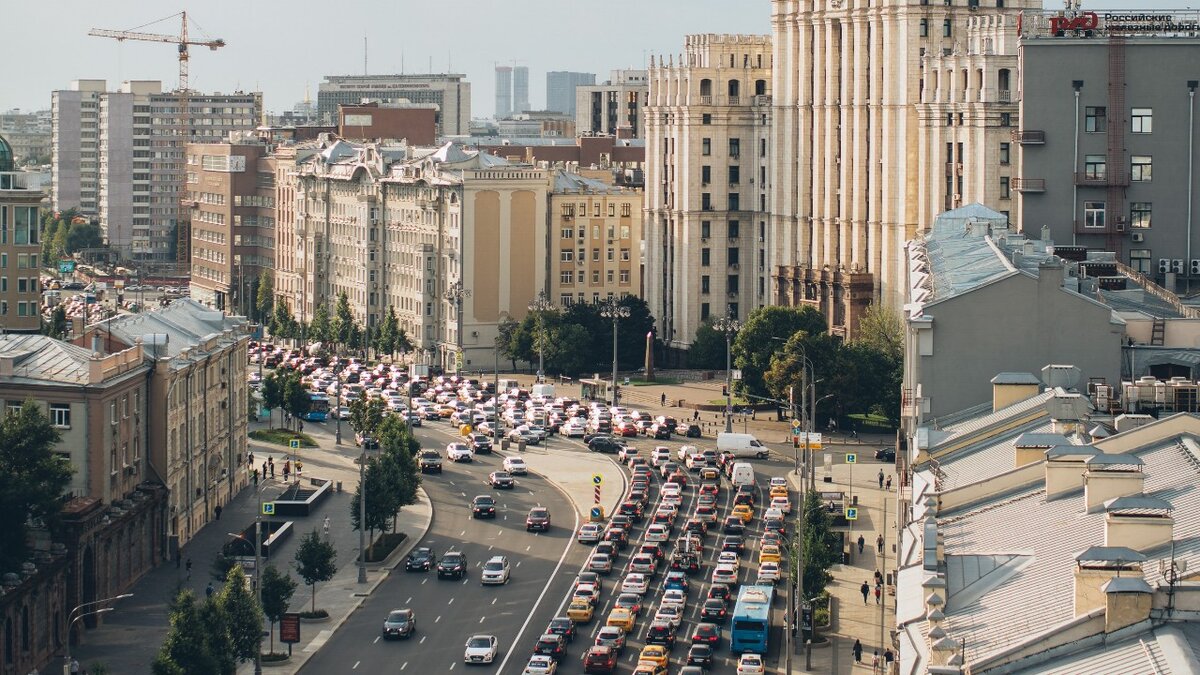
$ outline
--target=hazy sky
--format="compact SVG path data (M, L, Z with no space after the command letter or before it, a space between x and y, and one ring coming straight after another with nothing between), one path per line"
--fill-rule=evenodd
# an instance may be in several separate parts
M642 67L647 54L679 53L685 33L769 33L770 0L507 0L343 0L339 2L308 0L206 0L192 4L193 37L224 38L228 46L215 52L193 47L190 72L192 87L204 91L263 90L268 111L289 109L304 97L306 83L315 101L317 84L324 75L363 73L363 37L367 37L370 73L413 72L444 71L466 72L473 88L472 114L485 117L493 111L494 62L529 66L531 103L538 108L545 104L545 71L570 70L596 73L602 82L614 68ZM177 62L173 45L118 41L86 36L89 28L131 29L163 18L181 5L148 0L4 0L0 61L7 65L0 83L0 110L49 108L51 90L66 88L73 79L108 79L110 88L127 79L161 79L168 90L177 84ZM1085 8L1144 7L1148 0L1085 0ZM179 30L177 18L144 27L144 31L174 34ZM1154 0L1150 6L1183 8L1200 0ZM1046 7L1060 7L1058 0L1047 0Z

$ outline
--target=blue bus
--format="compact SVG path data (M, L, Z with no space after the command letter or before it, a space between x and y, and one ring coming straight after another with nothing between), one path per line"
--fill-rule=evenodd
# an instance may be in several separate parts
M312 421L325 422L330 412L330 400L327 395L319 393L312 393L310 396L310 409L304 416L305 421Z
M732 653L737 654L747 652L767 654L771 610L774 592L774 588L766 585L748 585L741 588L738 595L732 618L730 643Z

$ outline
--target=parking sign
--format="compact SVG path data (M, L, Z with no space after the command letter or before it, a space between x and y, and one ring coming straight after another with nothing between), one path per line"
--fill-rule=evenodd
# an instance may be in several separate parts
M846 457L846 464L857 464L857 453L847 453L845 457Z

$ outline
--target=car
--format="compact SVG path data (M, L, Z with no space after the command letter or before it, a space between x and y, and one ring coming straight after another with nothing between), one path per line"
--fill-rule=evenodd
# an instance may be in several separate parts
M490 436L482 434L473 434L471 437L471 446L476 454L490 454L493 449L493 443Z
M744 524L747 524L753 520L753 508L748 504L738 504L730 511L731 515L740 518Z
M660 600L660 606L675 605L682 609L687 605L687 593L681 589L677 588L665 590Z
M740 535L744 533L746 527L745 524L739 516L727 516L722 524L722 533L729 535Z
M670 538L671 530L669 525L657 522L648 526L645 536L645 541L652 542L662 542L666 541ZM656 518L659 516L656 512Z
M721 544L721 551L731 551L739 555L743 552L745 547L744 538L739 535L728 535L723 538Z
M686 592L690 590L690 583L684 572L674 570L667 573L663 588L665 591L673 588L677 588Z
M769 498L773 499L778 498L788 498L788 491L786 486L772 486L769 490Z
M465 555L461 552L454 550L450 550L445 553L437 563L436 567L439 579L448 578L462 579L467 573L467 563Z
M619 657L617 651L610 647L601 645L590 647L583 658L584 673L594 673L605 674L614 672L616 670Z
M557 663L553 658L544 655L536 654L531 656L525 668L522 672L522 675L554 675L557 671Z
M693 644L700 643L708 644L715 649L720 642L721 634L720 627L715 624L707 622L702 622L697 624L691 635L691 641Z
M436 563L435 556L431 549L427 547L419 547L407 555L405 566L407 571L429 571Z
M875 458L877 461L893 463L896 461L896 453L894 448L881 448L875 452Z
M696 424L688 424L682 433L685 437L690 439L702 437L702 431L700 426ZM674 433L680 433L678 426Z
M714 650L710 645L703 643L694 643L690 647L686 657L686 664L690 666L699 666L703 668L711 668L714 663Z
M506 557L502 556L493 556L486 561L483 566L480 577L481 584L486 585L500 585L507 584L510 578L511 568L510 564Z
M758 559L760 564L764 562L773 562L778 563L781 559L781 550L779 546L772 544L761 544L760 546Z
M786 521L781 517L769 517L764 519L763 527L765 533L771 533L773 532L781 534L786 533Z
M605 625L619 627L627 634L631 633L634 629L636 622L636 616L630 609L616 605L610 612Z
M627 637L623 629L616 626L602 626L597 633L594 644L597 646L607 646L619 653L625 648Z
M376 450L380 447L377 439L371 436L356 432L355 437L355 445L366 450Z
M610 525L604 536L604 540L613 543L618 550L622 550L628 546L629 537L627 529L623 527L615 526Z
M673 429L669 425L655 423L650 426L646 433L656 439L669 440Z
M573 621L579 623L588 623L593 619L594 609L591 603L584 600L572 600L567 609L567 616Z
M624 446L618 452L618 461L624 464L628 464L633 458L639 456L639 452L637 448L628 446Z
M489 664L494 662L498 651L498 639L492 635L478 634L470 637L465 644L464 662L470 664Z
M584 584L590 584L596 586L597 590L602 590L602 580L600 576L591 572L581 571L576 577L574 584L575 589Z
M621 585L620 590L624 593L635 593L639 595L645 595L649 588L649 582L646 575L641 573L631 573L626 576Z
M582 438L586 433L586 424L577 418L575 418L560 426L560 433L564 436L571 438Z
M676 640L676 626L665 620L659 620L656 618L651 624L648 629L645 638L646 645L662 645L669 650L673 648Z
M716 564L721 565L730 565L737 571L740 567L740 561L738 553L730 551L721 551L718 555Z
M385 619L382 629L382 637L386 640L412 637L416 629L416 619L412 609L396 609L391 611Z
M655 561L655 565L662 561L665 557L661 543L653 542L644 542L635 550L638 553L651 555Z
M466 443L455 442L447 445L446 451L448 461L455 462L469 463L473 461L474 454Z
M612 541L606 539L597 544L593 551L596 553L602 553L614 558L618 555L617 545Z
M692 518L686 522L684 528L685 532L702 537L706 535L708 530L707 522L696 518Z
M764 562L760 564L756 579L756 584L775 584L780 579L780 566L779 562Z
M724 622L728 614L728 609L725 601L718 598L708 598L704 600L701 609L701 620L719 624Z
M513 489L515 486L515 480L512 475L505 471L494 471L489 474L487 483L495 488L502 489Z
M479 495L474 498L471 504L472 514L474 518L496 518L496 503L494 498L489 495Z
M422 473L436 473L441 474L443 470L441 455L435 450L430 449L420 450L418 457L418 463Z
M702 521L706 524L711 525L715 525L717 520L717 510L715 506L704 505L706 506L698 506L695 511L693 517L698 520Z
M637 501L629 500L620 504L617 511L620 514L629 516L635 522L640 523L644 517L644 511L641 503Z
M534 654L547 656L557 661L561 661L566 651L566 640L560 635L552 633L547 633L540 636L536 642L534 648Z
M733 594L732 587L728 584L721 583L711 585L707 593L707 599L720 599L728 603L733 599Z
M711 577L711 583L715 584L720 583L735 585L737 584L737 569L730 565L717 565L713 570Z
M641 652L638 657L639 662L647 661L656 663L663 666L667 665L669 658L669 651L661 645L653 644L648 644Z
M770 500L768 511L773 510L777 510L784 514L790 514L792 508L790 501L787 497L775 497Z
M682 622L684 610L681 606L677 605L660 605L654 616L654 622L664 621L670 624L673 629L677 629Z
M628 568L630 572L643 574L649 576L653 576L657 568L657 561L653 555L640 553L634 555L630 560Z
M614 438L601 436L594 438L587 443L589 451L593 452L613 454L619 453L620 449L625 446L621 442Z
M667 482L673 484L678 484L684 487L686 487L688 483L688 475L680 469L675 469L667 478Z
M591 584L580 584L575 589L573 593L572 600L577 599L582 599L588 602L594 606L598 603L601 592L598 586Z
M576 635L576 630L575 621L567 616L559 616L551 620L545 632L557 634L563 636L567 642L572 642Z
M719 481L720 475L719 470L714 467L706 466L700 469L700 481L714 481L706 483L706 485L710 485L719 489L719 486L714 482Z
M594 523L587 523L582 526L577 534L577 541L581 544L596 544L601 540L603 533L602 527L598 524Z
M351 412L349 407L345 406L339 406L336 413L337 417L342 420L347 420L351 419Z
M503 462L503 469L513 475L527 475L528 469L526 464L522 457L506 457Z
M607 575L611 573L613 568L613 564L612 557L608 554L596 552L592 554L588 561L587 569L602 575Z
M668 671L666 666L651 662L638 662L635 666L632 675L666 675Z
M642 599L638 594L621 592L613 602L614 608L622 608L627 609L636 616L641 614L642 608Z
M763 657L761 655L752 653L744 653L739 657L736 668L736 675L765 675L765 666Z
M551 528L551 516L548 507L536 506L530 509L525 522L526 531L548 532Z
M615 433L623 437L636 437L639 433L639 429L635 422L620 422L614 430Z

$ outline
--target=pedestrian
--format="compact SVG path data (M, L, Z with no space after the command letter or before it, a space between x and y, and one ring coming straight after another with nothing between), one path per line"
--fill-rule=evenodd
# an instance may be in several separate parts
M297 459L296 466L296 474L299 478L302 474L303 465L301 461Z
M877 583L874 589L874 594L877 604L881 604L882 586L881 584Z
M882 555L885 543L883 535L879 534L876 541L877 547L877 552Z
M868 600L870 593L870 587L868 582L864 581L860 588L860 591L864 599L864 605L868 604Z
M857 541L859 555L863 553L865 545L865 538L861 533Z
M662 407L666 407L667 396L665 392L663 393L662 393L660 398L661 404Z
M694 411L693 418L693 422L698 421L699 417L699 411L698 409Z
M285 483L289 481L290 475L290 469L288 463L285 463L282 470L282 475Z
M257 469L253 469L252 472L253 485L257 487L259 480L259 473Z
M883 489L885 480L885 475L882 469L878 472L878 479L879 489Z
M885 485L885 489L889 491L890 491L892 484L892 476L888 475L886 479Z
M330 520L329 516L325 516L323 523L324 536L328 539L329 535L330 527Z
M223 509L219 504L214 507L214 511L216 520L220 520Z
M883 579L882 575L879 570L876 570L874 574L875 582L877 585L881 583Z
M205 590L206 596L207 598L211 598L215 590L211 581L210 581L207 586Z
M889 648L884 651L883 658L885 667L890 669L890 666L895 659L894 652Z
M879 654L877 649L873 652L872 665L872 673L877 672L879 667Z
M268 463L270 474L270 476L273 480L275 477L275 467L273 457L268 457ZM266 475L265 471L263 475Z
M79 661L73 658L70 665L70 671L71 675L79 675L80 670L80 666Z
M190 557L186 561L185 565L186 571L186 576L189 581L191 577L192 565L192 561Z
M852 652L854 657L855 663L861 663L861 660L863 648L860 640L856 639L854 643L852 648Z
M248 455L248 466L249 468L253 468L254 464L254 456L253 452L249 452Z

